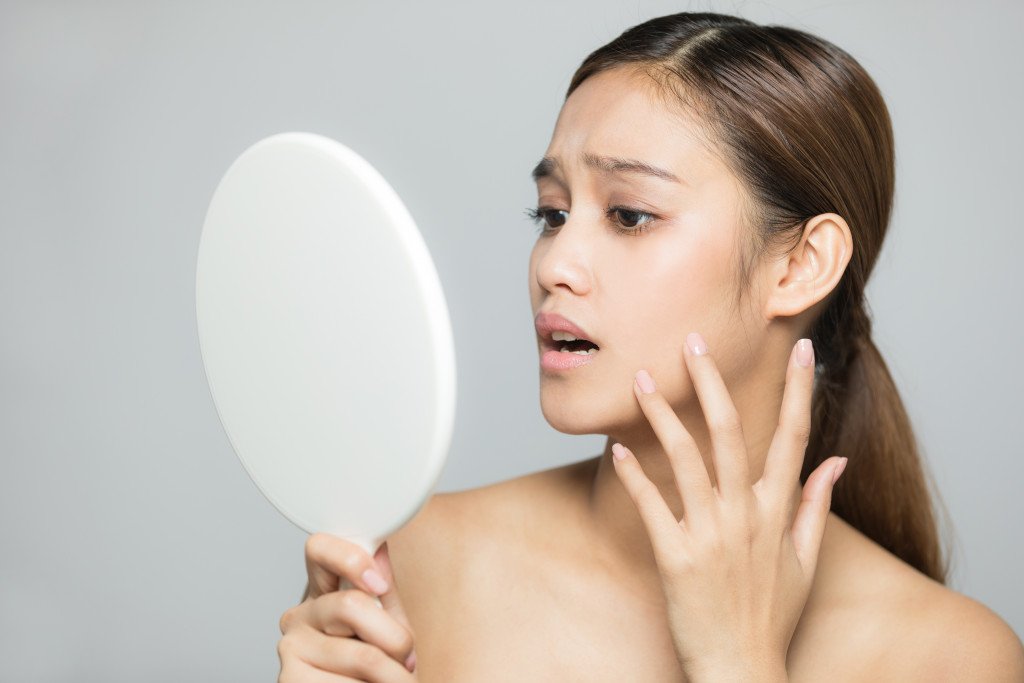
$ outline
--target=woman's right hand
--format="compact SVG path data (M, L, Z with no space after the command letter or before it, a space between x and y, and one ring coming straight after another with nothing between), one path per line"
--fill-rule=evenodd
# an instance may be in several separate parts
M362 681L369 683L411 683L416 681L412 629L398 598L385 541L373 558L357 544L323 533L310 535L304 547L308 577L307 597L299 604L285 611L280 620L281 637L277 648L281 666L278 683ZM373 596L380 596L381 605L377 604Z

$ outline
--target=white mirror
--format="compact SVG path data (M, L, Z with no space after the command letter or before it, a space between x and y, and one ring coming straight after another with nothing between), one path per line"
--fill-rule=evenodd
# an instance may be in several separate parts
M453 335L440 281L422 236L396 192L364 158L335 140L309 133L283 133L258 141L237 158L222 178L210 202L200 238L196 278L196 310L201 353L214 403L231 445L257 487L280 512L307 533L326 532L360 544L372 555L385 538L413 517L430 495L448 455L454 422L456 374Z

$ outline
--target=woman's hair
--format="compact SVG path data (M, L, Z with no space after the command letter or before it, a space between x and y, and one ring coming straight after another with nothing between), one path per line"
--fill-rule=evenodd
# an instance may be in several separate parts
M849 457L849 470L832 496L832 511L908 564L943 584L950 569L942 551L929 488L910 421L886 364L873 342L864 289L886 235L893 202L895 174L893 133L887 107L876 84L855 59L834 44L797 29L775 25L763 26L738 17L714 13L681 13L655 18L632 27L588 56L573 75L566 98L588 77L608 69L626 67L651 78L655 92L696 116L714 151L741 180L744 189L741 210L747 228L739 253L737 293L748 287L755 260L770 254L785 254L798 243L807 219L832 211L847 220L853 239L853 254L843 276L804 336L812 338L816 359L812 430L800 477L801 483L824 460L834 453Z

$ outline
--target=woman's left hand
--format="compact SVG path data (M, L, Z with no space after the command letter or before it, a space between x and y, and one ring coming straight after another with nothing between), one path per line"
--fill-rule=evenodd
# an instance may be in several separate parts
M790 354L780 419L767 455L763 476L751 486L747 451L738 415L721 376L701 337L693 332L687 338L686 363L710 430L716 484L712 487L708 471L694 441L662 394L647 382L648 394L636 381L633 388L642 409L667 454L684 507L683 520L677 520L657 488L644 473L635 457L618 443L613 445L616 472L638 509L648 533L662 580L676 653L689 680L786 680L785 662L789 644L809 595L834 484L847 459L835 457L825 460L808 478L794 519L795 493L810 432L814 364L810 340L801 340ZM650 378L642 370L639 379ZM695 354L694 344L704 352Z

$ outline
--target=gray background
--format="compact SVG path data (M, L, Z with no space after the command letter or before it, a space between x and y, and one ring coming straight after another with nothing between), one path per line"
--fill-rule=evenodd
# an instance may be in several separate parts
M0 667L5 681L209 681L274 680L278 616L297 600L304 584L303 535L260 496L229 447L205 384L193 315L195 260L202 219L217 180L241 150L266 135L287 130L315 131L346 142L374 164L403 197L429 245L448 297L459 359L458 415L453 445L439 491L475 486L595 455L604 438L559 434L542 417L526 274L534 227L521 211L537 199L527 173L545 149L570 76L587 53L641 20L682 10L712 9L816 32L853 53L881 85L895 121L899 175L894 221L868 292L877 338L902 392L955 527L953 587L982 601L1024 633L1020 520L1024 514L1021 403L1020 257L1024 244L1019 208L1024 142L1020 127L1024 4L1017 2L591 2L263 2L4 2L0 6L0 458Z

